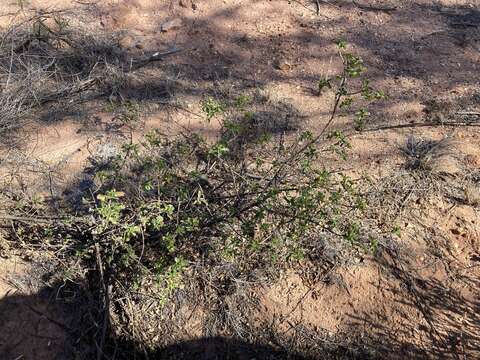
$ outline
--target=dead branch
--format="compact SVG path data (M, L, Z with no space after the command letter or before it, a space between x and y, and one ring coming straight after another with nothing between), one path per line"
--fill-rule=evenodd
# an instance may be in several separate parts
M352 3L358 8L367 11L387 12L391 12L396 10L398 8L395 6L380 6L366 5L362 4L355 0L352 0Z
M134 72L154 62L161 61L166 57L182 50L175 48L164 51L155 51L143 57L130 58L118 48L115 34L99 35L68 28L54 29L48 26L47 20L52 19L58 21L56 17L67 13L56 11L37 13L13 25L0 35L0 132L5 132L21 127L31 119L35 110L47 104L65 101L72 103L83 98L87 94L94 94L96 98L117 91L125 81L127 74Z
M132 64L130 68L127 72L131 72L139 70L139 69L144 67L151 63L159 61L163 61L165 57L175 54L182 51L182 49L178 49L174 48L164 52L160 52L158 51L154 52L149 56L132 60L131 63Z
M14 221L26 223L47 224L52 224L52 222L63 220L66 218L64 217L44 217L38 216L32 217L22 216L4 215L0 215L0 221Z
M109 312L110 304L110 299L111 285L107 285L105 278L104 269L99 244L95 242L95 248L97 267L99 274L100 280L103 296L103 323L101 332L100 343L97 350L97 360L101 360L104 356L104 351L105 341L110 319L110 310Z

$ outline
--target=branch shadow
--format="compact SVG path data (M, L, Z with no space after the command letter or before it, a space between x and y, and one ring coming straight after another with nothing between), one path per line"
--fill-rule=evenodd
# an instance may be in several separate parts
M420 313L420 320L416 323L407 327L392 329L379 322L385 315L381 310L375 310L369 314L349 314L351 326L369 326L381 341L381 347L398 353L391 358L428 359L442 359L451 358L455 359L476 358L480 357L480 349L478 345L480 341L480 301L471 293L454 289L445 282L435 278L425 278L411 269L406 269L396 257L390 255L380 260L380 264L386 273L398 280L407 291L403 297L396 296L397 312L401 318L407 319L413 316L411 308ZM458 275L454 282L461 283L465 288L476 289L480 288L480 282L474 274L467 275ZM412 333L416 334L417 342L413 344L403 339L412 339ZM386 291L391 293L399 290L389 287Z
M272 333L266 327L259 343L252 343L244 340L219 335L176 342L170 345L149 350L142 344L135 343L116 334L108 326L101 359L118 360L130 359L141 360L163 359L236 360L258 359L273 360L356 359L360 360L375 359L406 359L475 358L478 354L480 304L477 300L470 301L458 294L446 290L442 283L414 277L395 266L390 266L389 270L409 287L412 296L403 300L404 304L421 308L428 326L420 325L418 330L425 333L429 341L414 343L403 341L404 335L408 335L411 329L393 330L384 326L381 322L382 314L353 314L348 328L342 332L342 337L328 339L311 329L296 339L283 339L281 335ZM0 300L0 358L7 360L25 359L46 360L85 360L95 358L100 346L102 335L101 321L92 323L88 317L93 315L85 312L86 303L97 296L89 296L90 300L78 296L86 289L76 289L77 299L73 300L62 295L64 291L71 295L73 289L71 285L57 283L30 294L8 294ZM448 314L440 325L430 314L438 311ZM359 329L367 324L373 331L369 337L359 335ZM460 329L455 319L459 315L469 319ZM95 312L89 304L89 310Z

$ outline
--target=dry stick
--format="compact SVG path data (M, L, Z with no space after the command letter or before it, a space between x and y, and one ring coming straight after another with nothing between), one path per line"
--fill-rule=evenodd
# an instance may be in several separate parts
M480 123L468 122L425 122L427 123L407 124L393 125L389 126L379 127L363 130L366 132L368 132L386 130L415 127L422 127L445 126L480 126Z
M380 6L364 5L357 2L356 0L352 0L352 3L357 7L360 9L368 11L380 11L389 12L394 11L398 8L396 6L392 6L390 7L386 6L382 7Z
M36 223L49 224L53 222L55 220L60 220L67 219L64 217L40 217L42 216L34 217L15 216L11 215L0 215L0 220L15 221L29 223Z
M38 99L38 105L44 105L48 103L53 102L61 98L64 98L71 95L78 94L86 91L94 86L100 78L90 78L90 79L83 81L78 84L73 88L68 89L51 94L47 97L43 99Z
M87 0L86 1L74 0L74 2L82 5L95 5L102 1L104 0L89 1Z
M95 247L97 266L99 270L100 278L102 289L104 296L104 315L101 338L100 343L100 347L96 350L98 350L97 355L97 360L101 360L103 357L103 351L105 343L106 333L110 317L109 313L110 303L110 296L111 286L107 286L105 282L103 267L103 263L102 263L99 244L95 242Z
M473 116L480 116L480 112L478 111L459 111L455 113L458 115Z
M175 54L184 50L180 49L173 48L164 52L154 52L153 54L146 58L140 59L135 59L131 61L131 65L129 69L125 72L130 72L135 71L149 64L150 63L158 61L163 61L164 57Z

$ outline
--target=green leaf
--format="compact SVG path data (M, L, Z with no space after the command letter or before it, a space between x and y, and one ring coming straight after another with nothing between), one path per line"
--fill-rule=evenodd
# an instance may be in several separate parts
M225 110L225 105L221 103L210 97L203 101L202 104L202 109L205 113L207 116L207 120L209 121L215 116L218 114L223 113Z

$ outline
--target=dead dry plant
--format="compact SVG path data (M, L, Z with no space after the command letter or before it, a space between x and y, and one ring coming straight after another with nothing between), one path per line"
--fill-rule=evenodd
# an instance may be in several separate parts
M0 132L4 133L21 127L33 117L35 110L46 104L62 102L71 105L86 97L90 98L103 95L116 96L125 85L127 74L135 71L154 61L162 60L165 56L177 52L177 49L171 49L164 52L152 52L136 58L127 56L118 45L119 33L101 33L77 26L70 25L73 15L67 12L60 12L37 13L12 26L0 35Z

